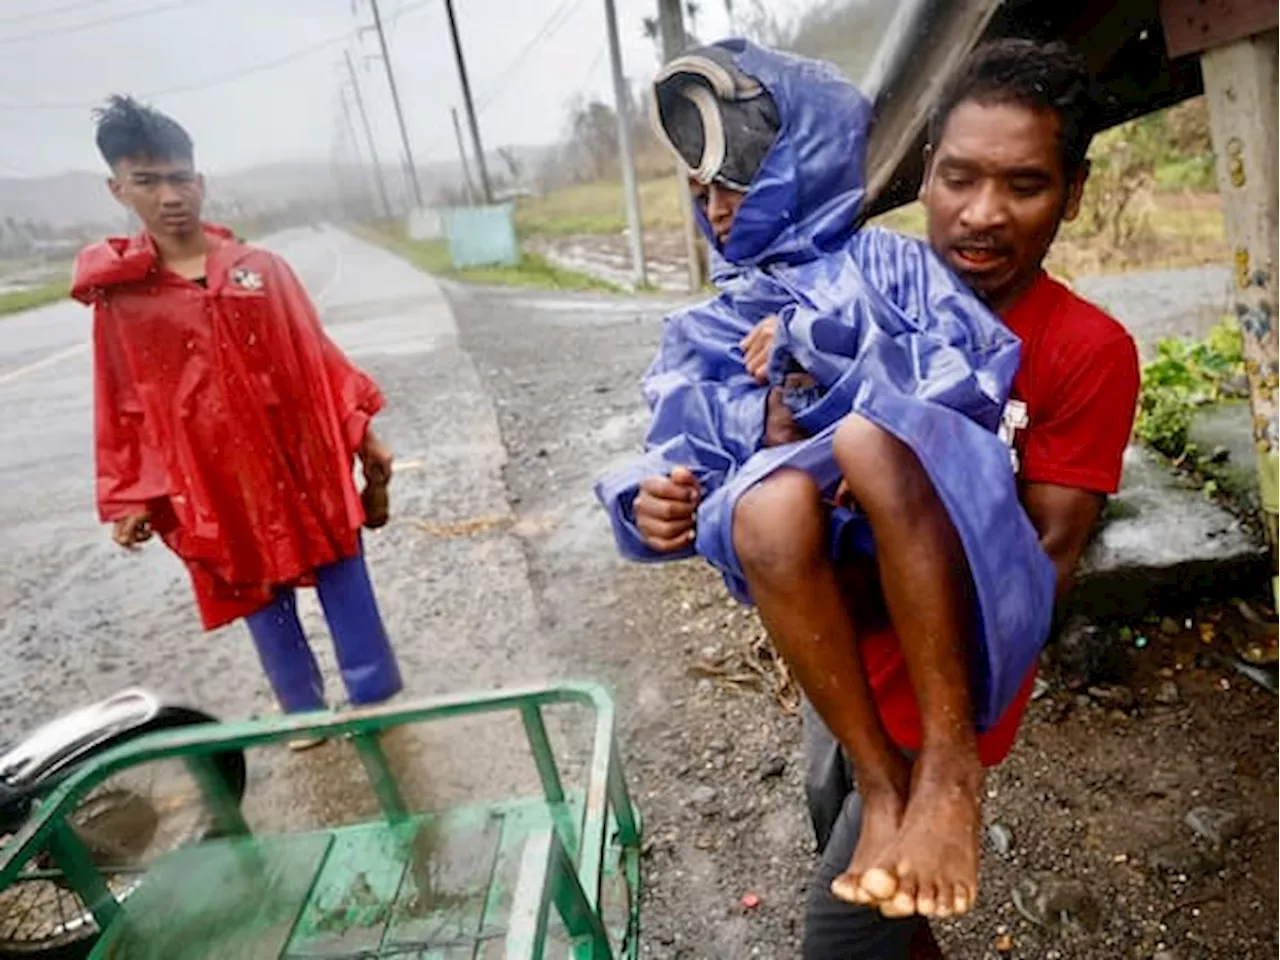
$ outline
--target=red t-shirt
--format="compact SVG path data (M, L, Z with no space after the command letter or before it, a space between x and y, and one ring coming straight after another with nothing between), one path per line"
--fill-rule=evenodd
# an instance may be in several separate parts
M1138 354L1132 338L1118 322L1044 273L1006 313L1002 320L1022 341L1021 365L1014 380L1001 434L1015 451L1020 481L1077 488L1112 495L1119 489L1123 456L1132 430L1139 384ZM859 644L870 685L885 729L899 746L914 751L920 748L920 716L895 633L890 629L862 635ZM1035 671L1033 666L1015 699L995 725L977 735L982 762L991 767L1002 761L1010 751L1033 686Z

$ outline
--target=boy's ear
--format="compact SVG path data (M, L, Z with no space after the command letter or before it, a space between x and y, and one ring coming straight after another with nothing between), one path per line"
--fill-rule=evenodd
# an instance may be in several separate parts
M119 202L124 204L125 202L122 196L122 184L115 176L111 176L107 180L108 189L113 197Z

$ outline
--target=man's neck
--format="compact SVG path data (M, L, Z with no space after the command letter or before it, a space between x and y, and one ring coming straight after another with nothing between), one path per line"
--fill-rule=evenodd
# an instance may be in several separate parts
M166 236L152 236L161 261L164 265L178 273L191 279L204 275L204 263L209 245L202 229L189 234L180 237Z
M1034 284L1042 271L1042 267L1037 267L1037 269L1026 277L1021 279L1006 291L1002 291L998 298L993 298L987 302L988 307L998 316L1003 317L1014 307L1023 296Z
M156 251L160 253L160 261L167 266L199 260L209 252L209 242L205 237L204 229L179 237L158 237L152 234L151 239L156 243Z

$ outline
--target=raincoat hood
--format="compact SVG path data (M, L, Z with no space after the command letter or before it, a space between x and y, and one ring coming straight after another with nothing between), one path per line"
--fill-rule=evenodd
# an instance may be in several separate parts
M93 302L101 292L115 287L137 283L145 279L160 262L159 253L151 236L145 232L130 237L111 237L88 246L78 254L75 264L71 294L73 298L87 304ZM232 230L214 224L202 224L202 230L215 247L229 243L240 245Z
M709 58L722 61L726 53L739 71L758 82L773 100L780 124L777 137L753 176L725 245L720 245L704 215L697 211L700 228L714 251L727 263L716 263L716 274L731 274L744 267L763 267L773 263L799 264L812 260L844 245L852 235L865 190L865 156L872 115L871 103L830 64L767 49L743 39L726 39L703 49Z

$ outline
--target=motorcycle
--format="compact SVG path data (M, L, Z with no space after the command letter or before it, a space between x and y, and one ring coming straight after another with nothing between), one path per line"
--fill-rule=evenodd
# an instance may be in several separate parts
M146 863L169 850L211 837L215 830L214 820L201 804L199 792L180 762L123 771L82 798L70 820L73 828L118 899L124 899L137 884ZM20 830L41 799L89 759L145 734L184 726L218 722L215 717L196 709L166 701L147 691L131 689L55 718L0 753L0 847ZM100 932L88 906L60 876L51 857L31 877L0 892L0 960L73 960L87 956ZM242 798L247 778L243 752L232 750L211 756L213 765L237 804Z

